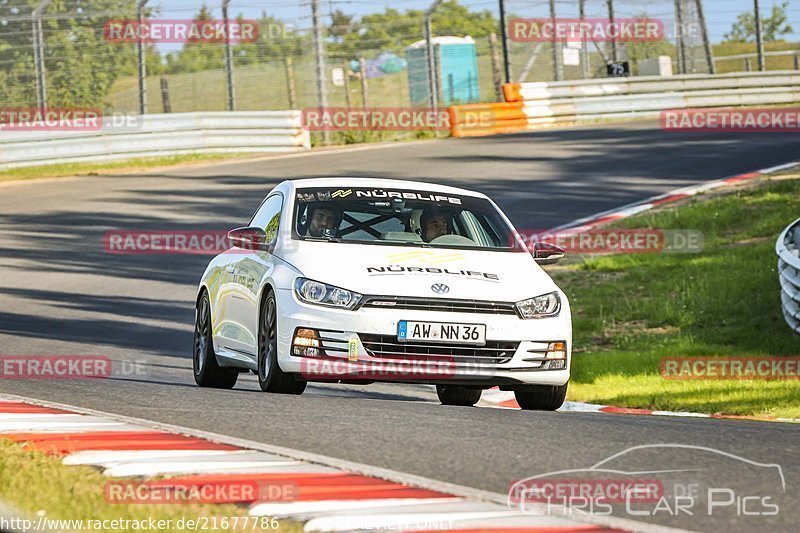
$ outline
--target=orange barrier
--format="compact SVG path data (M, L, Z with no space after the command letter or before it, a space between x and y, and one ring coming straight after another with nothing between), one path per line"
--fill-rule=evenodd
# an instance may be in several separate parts
M506 102L520 102L525 101L521 94L521 90L522 84L518 83L504 83L503 86L503 92L504 98Z
M521 131L526 129L528 122L527 116L523 113L523 102L503 102L499 103L486 103L449 106L448 111L450 118L451 136L458 137L480 136Z

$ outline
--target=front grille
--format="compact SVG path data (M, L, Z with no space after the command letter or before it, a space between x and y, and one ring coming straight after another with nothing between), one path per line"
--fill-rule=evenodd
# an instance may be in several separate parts
M453 312L479 314L508 315L517 315L516 307L513 303L476 300L463 300L411 297L392 297L370 296L364 299L359 307L399 310Z
M485 346L460 346L413 342L398 342L396 337L391 335L359 334L361 342L371 357L382 358L405 359L409 358L433 360L441 359L457 363L474 362L489 364L503 364L511 360L519 345L519 342L509 341L487 341Z

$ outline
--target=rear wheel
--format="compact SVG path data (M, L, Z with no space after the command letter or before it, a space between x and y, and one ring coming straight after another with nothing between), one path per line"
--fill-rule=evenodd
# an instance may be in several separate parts
M211 333L212 325L208 295L204 292L196 310L196 322L194 336L193 369L196 383L202 387L229 389L233 388L238 378L238 372L220 367L217 361L213 346Z
M560 386L539 386L516 390L515 395L518 404L524 410L531 410L554 411L561 407L565 400L568 384Z
M278 365L277 356L277 306L274 293L270 292L265 301L262 312L259 335L258 380L261 390L267 392L301 395L304 391L308 382L295 380L293 375L282 371Z
M436 385L437 393L439 399L442 405L469 406L474 406L480 399L482 393L482 389L473 389L462 386L448 385Z

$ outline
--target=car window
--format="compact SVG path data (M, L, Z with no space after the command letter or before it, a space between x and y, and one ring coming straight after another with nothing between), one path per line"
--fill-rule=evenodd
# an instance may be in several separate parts
M278 193L267 198L255 215L250 223L250 227L258 227L264 230L267 235L267 242L272 241L277 234L279 226L279 221L283 203L283 197Z
M465 228L465 235L469 238L473 239L481 245L487 247L492 246L492 239L489 235L490 228L484 228L480 223L472 212L465 211L461 213L461 220Z
M293 237L301 239L320 239L332 242L354 242L385 245L417 245L483 249L516 250L516 241L513 237L513 229L503 219L496 207L486 199L463 195L440 194L419 190L394 190L351 188L343 189L309 188L297 190L293 221Z
M348 236L348 240L376 240L375 235L354 226L360 223L365 223L374 217L371 214L351 211L345 211L345 216L340 227L341 233ZM388 234L392 232L401 232L405 231L404 227L401 220L396 218L392 218L369 225L373 230L381 234Z

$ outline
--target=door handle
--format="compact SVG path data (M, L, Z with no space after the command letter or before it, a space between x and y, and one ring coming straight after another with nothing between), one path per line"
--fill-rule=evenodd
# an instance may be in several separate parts
M232 274L235 272L235 267L231 265L230 265L225 268L225 272Z

